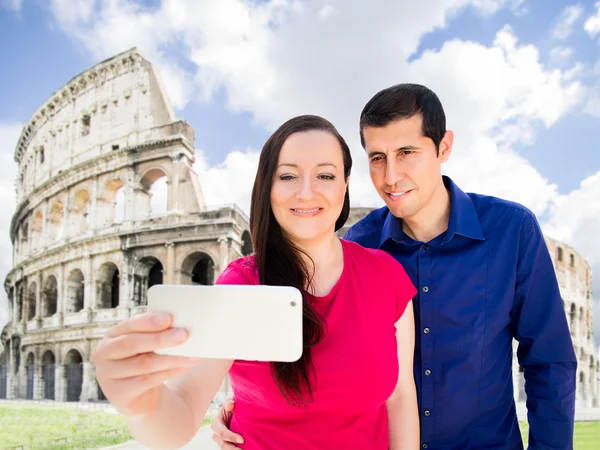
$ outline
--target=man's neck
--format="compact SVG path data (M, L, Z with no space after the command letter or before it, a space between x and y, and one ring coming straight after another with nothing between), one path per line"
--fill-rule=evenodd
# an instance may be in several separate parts
M447 230L449 221L451 205L450 194L446 188L441 178L429 203L414 216L402 219L402 224L404 233L419 242L428 242L435 238Z

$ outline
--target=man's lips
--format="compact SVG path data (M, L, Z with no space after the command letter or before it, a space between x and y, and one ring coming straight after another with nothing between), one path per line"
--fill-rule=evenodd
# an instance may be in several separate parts
M389 192L391 191L385 191L386 194L388 198L389 198L393 201L398 201L404 198L411 192L412 192L412 189L408 190L398 191Z

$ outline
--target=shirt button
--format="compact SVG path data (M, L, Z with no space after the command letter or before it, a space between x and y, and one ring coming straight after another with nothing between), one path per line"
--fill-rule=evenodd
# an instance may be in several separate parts
M423 247L424 250L428 250L429 247L426 243Z
M429 291L429 287L427 286L425 286L422 288L423 292L427 293Z
M425 375L428 376L432 375L431 374L431 370L427 369L425 371Z
M429 334L430 333L430 329L426 327L426 329L425 327L423 331L425 334Z
M429 410L425 410L424 413L425 416L430 416L430 412Z
M427 449L428 447L428 445L427 444L423 444L422 447L423 449Z

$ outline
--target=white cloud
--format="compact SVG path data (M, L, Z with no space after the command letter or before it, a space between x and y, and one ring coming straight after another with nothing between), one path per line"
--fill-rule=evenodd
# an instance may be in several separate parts
M600 219L600 170L598 172L582 181L579 187L557 201L551 212L550 218L544 227L544 233L574 247L591 265L595 289L594 316L594 333L596 342L600 342L600 290L598 286L598 279L600 275L600 242L597 238L597 232Z
M576 4L564 8L557 20L557 22L551 33L554 38L560 40L565 40L572 34L574 25L581 17L583 13L583 6Z
M196 161L194 165L194 169L198 175L202 187L202 191L208 207L235 203L249 215L252 188L259 160L259 152L248 148L244 151L236 150L229 153L223 162L215 166L209 166L202 150L196 150Z
M550 56L549 61L551 65L556 66L562 66L568 63L572 57L574 52L572 47L555 47L550 50Z
M137 47L159 69L161 77L168 90L174 106L179 109L185 107L192 95L192 76L176 62L175 57L166 57L164 49L169 46L177 44L177 18L163 15L163 11L154 11L136 2L130 2L123 0L104 0L100 2L81 0L52 0L50 8L62 30L83 44L94 60L102 60L133 47ZM173 0L166 3L174 4L179 2ZM166 14L171 10L165 8Z
M16 12L21 10L23 4L23 0L0 0L0 8L3 8L12 11Z
M600 1L595 3L595 7L597 8L595 15L591 16L586 20L584 24L584 28L591 38L593 38L600 33Z
M0 217L0 256L0 331L8 320L8 305L7 296L3 286L5 278L12 266L12 244L9 237L10 223L16 206L15 201L15 183L17 166L13 158L15 145L20 135L22 129L22 125L15 123L0 123L0 211L4 212Z

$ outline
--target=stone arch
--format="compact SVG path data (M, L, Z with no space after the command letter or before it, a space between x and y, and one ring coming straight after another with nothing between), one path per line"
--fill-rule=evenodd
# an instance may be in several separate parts
M32 282L29 286L28 290L27 301L27 320L32 320L36 317L37 292L37 282Z
M43 213L38 209L34 214L31 232L32 248L37 248L35 247L41 244L43 226Z
M49 317L57 313L57 302L58 294L57 281L55 275L49 275L45 282L42 297L42 317Z
M80 189L75 195L72 200L72 205L70 213L71 219L71 231L74 233L85 233L88 231L90 223L89 224L90 193L85 189Z
M15 336L11 341L12 345L12 355L14 363L13 372L14 374L18 374L20 368L21 360L21 340L19 336Z
M79 401L81 396L83 383L83 358L79 350L73 348L66 353L64 361L65 373L66 398L67 402Z
M135 268L134 279L134 304L138 306L147 305L147 290L154 285L164 283L164 266L160 259L154 256L145 256L138 261Z
M105 227L120 223L124 220L125 213L124 182L119 178L113 178L107 182L101 195L97 206L98 216L100 219L99 227Z
M98 308L103 309L109 309L118 307L120 300L120 272L118 266L114 263L109 261L104 263L100 266L96 283L97 290L96 297L98 300Z
M519 402L525 402L526 398L525 385L524 368L520 366L519 365L517 383L518 388L517 389L517 397Z
M579 376L579 384L578 388L579 392L579 398L585 401L587 398L586 379L584 371L580 371Z
M20 322L24 316L24 303L23 299L24 293L23 285L24 284L20 283L17 285L16 294L16 305L15 303L16 311L16 322Z
M20 242L21 250L21 254L24 255L28 253L28 247L29 229L29 225L26 221L22 226L21 231Z
M183 261L181 268L181 284L187 284L210 285L214 284L214 259L207 253L200 251L195 251L187 256Z
M242 234L241 238L242 240L242 255L244 256L248 256L252 254L253 252L253 247L252 243L251 236L248 230L245 230Z
M157 167L146 170L140 179L140 185L142 190L138 195L138 199L145 208L140 211L141 217L146 217L164 214L168 211L169 191L170 181L166 171L162 168Z
M577 316L576 307L574 303L572 303L570 309L570 315L569 313L570 321L569 320L570 325L571 335L575 337L576 328L576 324Z
M80 269L73 269L69 274L67 281L66 298L66 302L65 307L66 313L76 313L80 311L84 308L84 275Z
M33 352L29 352L26 361L26 399L33 400L34 396L34 391L35 381L34 377L35 373L35 356Z
M63 204L60 200L56 200L50 208L48 218L48 237L53 240L57 240L62 238L62 225L64 213L64 208Z

